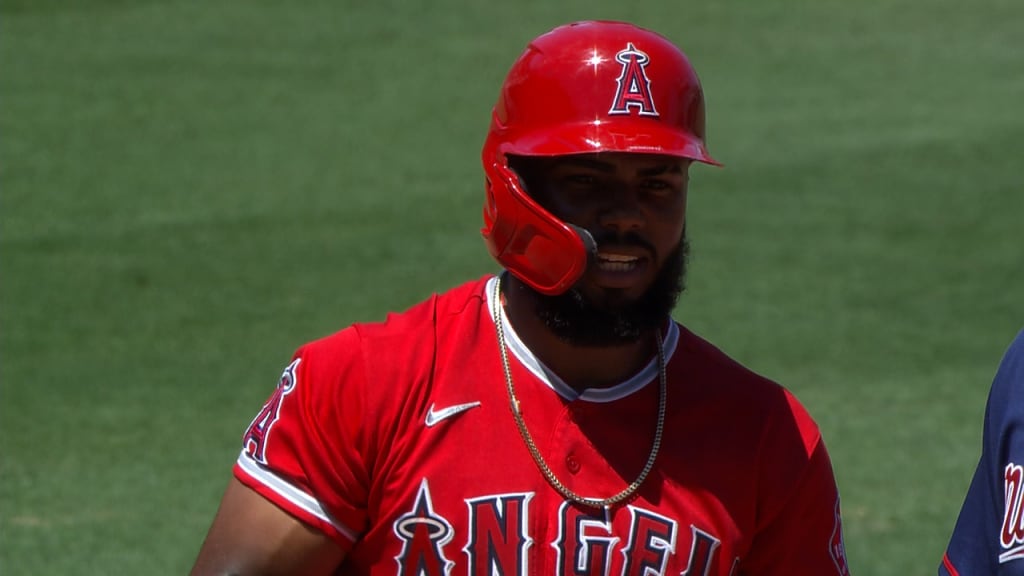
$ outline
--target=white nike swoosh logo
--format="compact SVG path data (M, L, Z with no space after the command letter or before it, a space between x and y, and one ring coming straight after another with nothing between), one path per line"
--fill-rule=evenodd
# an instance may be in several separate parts
M451 406L435 411L435 405L431 404L426 416L425 421L426 426L431 427L446 419L473 408L480 406L482 402L477 401L473 402L455 405Z

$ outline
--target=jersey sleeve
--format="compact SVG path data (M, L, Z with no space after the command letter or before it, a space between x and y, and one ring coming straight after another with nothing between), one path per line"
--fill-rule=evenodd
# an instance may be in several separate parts
M1024 331L1021 331L1005 353L990 389L985 412L981 455L944 555L938 569L939 576L964 576L978 574L988 574L1004 576L1024 576Z
M363 421L365 398L365 372L358 331L350 328L330 337L304 346L297 351L270 397L243 435L243 447L234 467L234 474L240 481L300 520L322 531L348 550L367 525L366 504L370 481L369 466L372 457L370 431Z
M838 491L829 455L816 425L793 396L787 393L789 412L772 425L761 450L758 513L758 520L750 551L741 561L739 574L754 576L779 576L799 574L850 576L845 551Z
M993 544L997 541L997 523L1001 522L1001 510L997 518L997 495L993 488L1001 484L1000 480L992 477L990 467L986 465L987 456L983 456L976 469L962 507L952 536L937 572L942 576L965 576L969 574L996 574L996 551Z

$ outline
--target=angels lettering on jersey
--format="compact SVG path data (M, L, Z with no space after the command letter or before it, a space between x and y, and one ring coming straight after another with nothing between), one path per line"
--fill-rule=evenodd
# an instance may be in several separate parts
M677 521L633 505L625 507L630 519L628 533L619 535L603 513L588 514L566 502L559 508L556 535L551 542L535 542L528 533L531 493L491 495L466 499L468 522L463 544L456 543L453 522L435 512L428 481L424 478L410 511L394 521L393 532L402 542L400 553L395 557L399 576L447 576L455 565L457 553L464 560L467 574L493 574L516 575L531 573L529 562L530 548L536 545L548 546L553 552L553 570L543 572L560 576L621 574L625 576L648 576L668 574L669 561L682 552L687 557L680 576L707 576L718 557L719 539L694 526L681 533Z

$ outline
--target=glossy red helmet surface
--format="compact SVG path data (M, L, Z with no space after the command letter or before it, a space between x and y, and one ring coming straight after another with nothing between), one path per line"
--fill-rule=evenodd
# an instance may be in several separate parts
M508 156L552 156L604 152L620 152L669 155L717 165L705 149L703 93L695 71L682 51L661 35L625 22L593 21L567 24L534 39L513 65L501 89L482 154L487 186L483 234L490 253L507 269L536 290L546 294L560 294L573 285L586 270L589 246L573 228L554 217L529 196L508 164Z

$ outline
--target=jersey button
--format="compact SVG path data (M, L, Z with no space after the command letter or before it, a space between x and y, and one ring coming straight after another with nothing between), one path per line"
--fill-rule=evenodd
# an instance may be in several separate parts
M566 457L566 465L570 473L574 474L578 473L581 467L579 461L571 454Z

